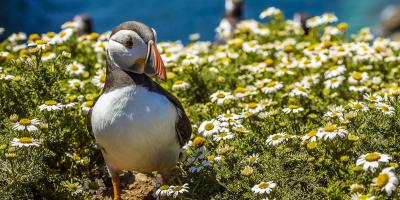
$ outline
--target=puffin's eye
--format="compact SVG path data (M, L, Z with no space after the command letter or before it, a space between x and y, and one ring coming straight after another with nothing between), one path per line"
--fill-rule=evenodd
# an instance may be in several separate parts
M133 42L131 38L129 38L125 43L125 45L126 47L131 49L133 46Z

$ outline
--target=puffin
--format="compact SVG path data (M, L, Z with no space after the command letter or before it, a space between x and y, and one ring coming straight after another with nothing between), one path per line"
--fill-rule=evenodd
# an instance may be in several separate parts
M217 28L216 29L217 34L216 35L216 43L219 44L224 44L228 39L232 37L232 33L233 34L237 24L242 20L243 10L243 0L225 0L225 9L224 14Z
M123 170L132 171L148 174L156 171L161 174L163 180L167 180L171 175L171 169L176 166L183 146L189 141L192 131L191 125L182 105L178 99L152 79L153 76L166 81L166 69L156 45L156 31L152 28L143 23L135 21L127 21L117 26L111 33L106 50L106 81L102 91L88 115L88 129L94 136L96 143L101 151L113 183L114 200L121 200L119 185L119 175Z

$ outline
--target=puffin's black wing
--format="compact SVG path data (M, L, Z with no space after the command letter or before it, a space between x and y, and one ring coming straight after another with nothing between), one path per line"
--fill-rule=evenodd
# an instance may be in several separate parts
M90 135L91 134L93 137L94 135L92 129L91 118L93 107L91 108L90 109L87 115L86 120L87 125L87 129Z
M192 129L190 122L186 114L182 105L178 99L172 94L163 88L157 83L153 81L151 81L152 85L149 88L150 91L159 93L167 97L168 100L172 103L173 103L176 108L178 116L178 118L175 125L176 132L180 145L183 146L190 140Z

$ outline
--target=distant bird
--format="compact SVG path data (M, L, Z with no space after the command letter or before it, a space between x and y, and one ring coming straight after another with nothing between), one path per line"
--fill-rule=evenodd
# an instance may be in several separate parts
M74 16L73 22L77 23L77 31L78 35L80 35L89 34L93 32L93 24L91 16L87 14L81 14Z
M309 31L309 29L306 25L307 20L310 18L308 14L306 13L296 13L294 16L294 21L301 25L301 26L304 31L304 35L308 35Z
M393 40L400 39L400 5L390 5L385 8L381 13L379 31L384 37L391 37Z
M220 22L216 30L217 35L216 36L216 42L219 43L225 43L227 39L231 38L235 29L237 24L242 20L243 10L243 0L225 0L225 9L223 17Z
M166 80L166 69L156 46L156 31L143 23L132 21L128 21L119 25L112 31L107 48L107 72L105 85L102 93L89 114L88 128L94 135L97 143L100 147L107 166L112 179L115 200L120 199L119 182L119 175L122 170L130 170L143 173L150 173L157 170L165 179L171 175L171 170L176 164L183 145L187 143L190 138L192 130L190 122L181 104L178 99L149 77L154 75L162 80Z

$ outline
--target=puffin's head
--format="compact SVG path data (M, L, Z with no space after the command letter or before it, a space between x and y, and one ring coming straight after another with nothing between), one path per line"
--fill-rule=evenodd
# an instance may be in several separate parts
M128 21L117 26L111 33L107 50L107 56L110 61L118 67L126 71L135 72L133 73L141 74L145 73L146 75L153 76L155 75L162 80L166 80L166 71L165 66L157 49L156 42L156 33L154 29L142 23L134 21Z

